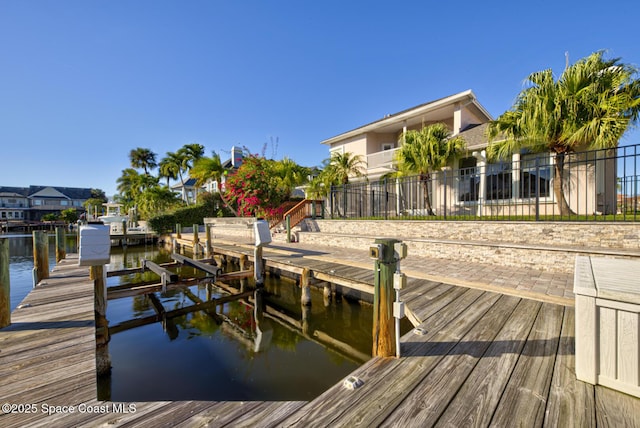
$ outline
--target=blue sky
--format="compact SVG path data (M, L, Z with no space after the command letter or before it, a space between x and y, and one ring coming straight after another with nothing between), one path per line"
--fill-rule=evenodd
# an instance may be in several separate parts
M626 63L640 65L640 47L636 32L639 7L635 1L542 1L534 2L333 1L102 0L62 1L0 0L0 186L47 185L100 188L112 196L122 170L129 167L128 151L136 147L150 148L160 158L186 144L198 143L226 157L232 145L245 146L258 153L267 142L266 156L279 158L287 156L306 166L319 165L329 152L319 141L410 107L469 89L495 118L509 108L529 73L548 68L561 73L567 51L571 62L603 48ZM632 131L622 144L640 143L640 133Z

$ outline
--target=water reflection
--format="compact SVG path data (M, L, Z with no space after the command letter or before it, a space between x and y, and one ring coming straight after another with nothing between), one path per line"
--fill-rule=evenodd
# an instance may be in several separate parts
M115 333L111 336L110 351L113 368L110 376L101 380L100 398L118 401L174 400L311 400L350 373L370 356L372 314L371 307L345 299L336 299L329 304L321 289L312 289L312 306L300 305L301 292L294 280L266 276L264 293L242 300L215 304L206 310L168 317L173 312L229 295L191 267L177 268L182 278L202 277L200 282L187 288L110 300L107 315L111 327L135 318L162 318L162 322L153 323ZM112 262L113 268L136 267L144 257L160 264L169 260L169 255L156 248L144 255L132 255L129 248ZM118 285L127 282L147 282L153 280L153 274L147 272L109 279L110 284ZM238 291L254 289L252 281L237 281L225 283ZM228 264L227 270L238 271L238 265ZM264 313L258 310L261 298L264 305Z

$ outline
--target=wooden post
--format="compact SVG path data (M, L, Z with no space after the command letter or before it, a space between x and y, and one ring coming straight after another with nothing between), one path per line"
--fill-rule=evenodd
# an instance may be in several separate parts
M106 273L102 265L90 266L90 277L94 282L94 305L96 329L96 368L98 376L110 373L111 367L111 363L109 353L108 344L110 339L108 329L108 321L106 317L107 307L107 298Z
M264 284L263 272L262 255L263 251L261 246L256 246L254 250L254 276L256 287L262 287Z
M206 249L206 253L207 257L212 257L213 251L212 238L211 229L211 225L207 224L205 224L205 229Z
M331 293L332 295L331 287L330 283L325 283L324 287L323 288L323 302L325 307L329 306L331 302Z
M194 223L192 227L193 231L193 254L195 255L199 254L199 225Z
M126 220L123 220L122 223L123 233L122 246L125 247L128 245L127 236L127 224Z
M286 221L287 242L287 243L291 243L291 220L290 215L287 215L285 219Z
M310 277L308 269L304 269L301 275L300 280L300 286L302 291L301 298L301 304L304 306L311 306L311 292L309 282Z
M181 234L182 228L180 223L176 224L176 237L177 239L181 239Z
M247 264L248 260L247 256L243 254L239 258L239 265L240 271L245 271L247 268ZM243 277L243 278L240 279L240 292L242 292L246 291L247 279Z
M370 255L374 256L376 251L378 253L375 261L374 282L373 336L373 345L372 356L389 357L396 355L396 346L393 310L393 305L395 294L393 284L393 276L396 269L396 262L394 252L394 244L401 241L393 239L376 239L374 242L376 246L371 247ZM377 246L379 250L375 251Z
M10 294L9 251L9 238L0 238L0 329L10 325L11 321L10 300Z
M56 262L58 263L66 257L65 240L65 231L63 227L56 227Z
M33 280L34 287L43 279L49 278L48 238L47 231L33 231L33 253L34 257Z

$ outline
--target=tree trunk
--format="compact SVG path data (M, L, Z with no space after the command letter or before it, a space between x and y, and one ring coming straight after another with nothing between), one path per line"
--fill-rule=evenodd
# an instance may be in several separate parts
M429 188L430 180L430 174L426 174L428 175L422 175L421 174L420 179L423 185L425 196L425 205L427 212L428 215L431 216L435 215L435 214L432 208Z
M565 153L557 153L555 157L555 166L553 187L554 195L560 211L560 216L575 215L571 208L567 202L564 193L564 169Z

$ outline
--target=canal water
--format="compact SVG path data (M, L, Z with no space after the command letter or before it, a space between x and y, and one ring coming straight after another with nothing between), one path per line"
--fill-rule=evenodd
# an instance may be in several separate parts
M326 299L320 291L312 288L312 304L310 308L300 306L300 290L291 279L266 276L265 301L269 310L264 322L260 323L262 335L257 334L253 307L249 303L237 301L226 303L209 312L200 311L114 333L109 344L112 367L111 375L99 378L98 397L103 400L124 401L191 400L236 401L311 400L345 377L368 359L371 351L372 309L370 305L345 298ZM10 257L11 305L13 309L32 288L31 270L33 266L31 235L10 237ZM185 289L154 293L167 311L192 305L196 301L203 301L228 294L203 278L200 282ZM149 296L136 296L109 300L107 316L110 326L156 314ZM144 258L161 264L170 260L169 252L153 245L112 249L109 270L139 267ZM158 281L152 272L108 278L108 286L145 281ZM177 270L181 278L196 278L200 273L190 268L184 267ZM54 266L55 247L51 236L50 267ZM238 282L231 286L251 288L252 283L242 284ZM228 271L238 270L238 266L228 265ZM74 249L75 241L68 245Z

